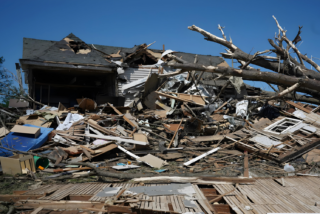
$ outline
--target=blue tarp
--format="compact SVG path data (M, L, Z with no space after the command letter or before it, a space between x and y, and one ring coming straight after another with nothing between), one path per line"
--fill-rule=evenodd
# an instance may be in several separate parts
M40 128L40 134L37 139L28 135L10 132L6 137L1 140L2 147L10 148L13 149L21 151L27 151L35 149L40 147L47 141L49 133L53 131L53 128L47 128L35 126L36 125L25 124L24 126L34 127L36 128ZM0 156L8 157L13 155L14 154L10 151L4 149L0 149Z

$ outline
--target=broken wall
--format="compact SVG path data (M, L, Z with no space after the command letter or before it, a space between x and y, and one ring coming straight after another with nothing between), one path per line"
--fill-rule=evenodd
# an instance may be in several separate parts
M143 78L147 79L147 78L151 72L154 73L158 73L159 71L158 67L155 65L144 65L136 68L128 68L124 69L124 73L123 74L119 74L118 79L118 95L120 96L124 96L125 98L125 106L128 106L133 100L134 102L135 94L140 92L144 87L144 84L146 82L142 80ZM136 81L141 81L141 84L137 84L136 86L129 89L123 90L123 86L129 84L129 83L133 83ZM164 72L173 72L177 70L167 67L163 67ZM186 78L188 73L184 73L182 75Z

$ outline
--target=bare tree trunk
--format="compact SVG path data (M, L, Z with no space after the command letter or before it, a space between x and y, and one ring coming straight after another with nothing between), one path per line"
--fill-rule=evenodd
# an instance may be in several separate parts
M221 53L224 58L235 59L247 62L247 61L252 60L252 64L260 66L273 71L278 72L279 62L275 61L271 61L267 59L277 60L277 57L261 56L256 56L254 60L251 59L255 57L254 56L246 53L239 48L230 41L216 36L194 25L188 27L190 30L198 32L204 36L206 40L214 42L223 45L231 50L227 50L227 53ZM299 64L295 59L293 63L301 67L302 71L297 71L293 68L288 66L284 66L284 64L280 64L280 71L286 74L295 76L300 77L306 75L312 79L320 80L320 73L314 71L306 68L303 64ZM301 55L301 58L309 62L313 60L309 60L311 59L306 60L306 56ZM313 66L320 70L320 67L313 62ZM289 59L293 59L292 57Z
M223 74L227 76L236 76L241 77L245 80L260 81L283 86L289 87L297 83L299 83L301 87L296 91L304 92L315 95L319 95L320 85L320 81L312 79L303 78L299 78L282 74L271 72L264 72L257 70L248 70L236 69L228 67L218 66L217 67L213 66L207 66L192 64L191 63L185 64L173 63L169 63L168 65L178 69L189 70L195 70Z

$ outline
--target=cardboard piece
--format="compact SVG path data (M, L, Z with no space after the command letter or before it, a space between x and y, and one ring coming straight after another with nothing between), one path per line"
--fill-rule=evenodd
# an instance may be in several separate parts
M23 134L26 134L34 136L34 138L37 138L40 134L40 128L31 127L18 125L15 125L11 130L11 132Z
M1 128L0 129L0 137L6 136L10 131L8 129L4 127L3 127Z
M134 133L133 138L133 139L137 141L145 142L148 144L146 145L135 145L135 149L138 150L146 150L150 148L148 140L146 135L142 133Z
M171 160L185 157L185 154L179 153L168 153L166 154L155 154L158 156L163 159L167 160Z
M21 100L17 99L10 99L9 102L9 108L25 108L29 107L29 102L25 101L20 99Z
M160 168L165 165L167 165L167 162L157 157L150 154L147 155L136 160L141 161L154 168Z
M36 172L35 166L34 164L34 160L32 155L26 155L26 156L22 154L18 154L10 157L0 157L1 166L2 166L3 173L8 174L14 175L19 174L27 174L27 172L26 168L32 172Z

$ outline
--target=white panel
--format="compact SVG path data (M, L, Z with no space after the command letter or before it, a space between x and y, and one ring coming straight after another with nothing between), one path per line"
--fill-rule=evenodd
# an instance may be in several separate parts
M118 81L118 86L119 96L124 96L125 98L125 106L131 103L134 99L134 94L142 89L143 89L143 84L139 87L132 89L126 90L125 94L122 94L122 86L137 80L147 77L150 73L152 67L152 73L158 73L158 68L155 68L155 65L143 65L143 67L137 68L126 68L124 74L121 74L121 76L125 76L127 80L127 82L122 82ZM176 70L168 67L164 67L164 72L172 72ZM182 74L185 78L187 76L187 72Z

